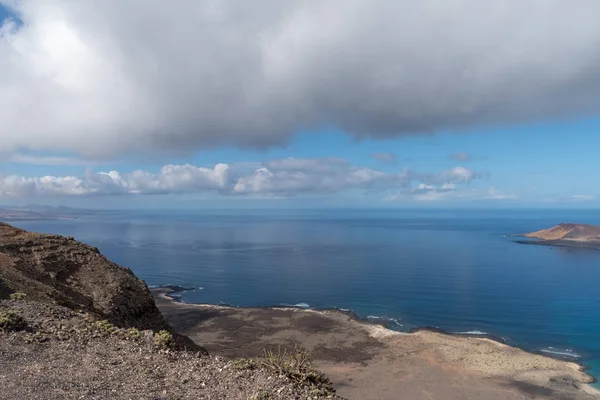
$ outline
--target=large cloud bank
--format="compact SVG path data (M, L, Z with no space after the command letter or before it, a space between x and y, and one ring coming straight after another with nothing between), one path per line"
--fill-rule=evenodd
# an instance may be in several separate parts
M600 3L596 0L444 0L248 1L226 0L186 1L146 0L0 0L14 11L22 23L5 19L0 30L0 153L9 154L20 150L72 152L91 158L111 157L136 150L163 151L191 150L215 146L266 147L285 143L296 131L332 125L357 136L379 137L465 128L484 124L511 123L600 114Z

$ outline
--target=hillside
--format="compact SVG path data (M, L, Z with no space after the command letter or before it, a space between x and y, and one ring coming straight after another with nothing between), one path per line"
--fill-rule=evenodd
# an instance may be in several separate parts
M29 299L61 305L76 310L82 310L108 320L117 326L159 330L168 328L167 324L157 308L145 283L135 277L132 271L108 260L94 247L76 241L69 237L28 232L0 222L0 298L7 298L10 293L17 292L25 293Z
M600 242L600 227L592 225L566 223L562 223L551 228L530 233L522 235L526 237L540 239L548 241L562 241L585 242Z
M32 233L0 223L0 399L221 399L258 400L335 398L328 379L310 368L308 361L283 372L275 368L289 359L267 365L267 361L237 362L210 355L187 337L179 334L165 321L145 283L134 276L130 270L109 261L95 248L63 236Z

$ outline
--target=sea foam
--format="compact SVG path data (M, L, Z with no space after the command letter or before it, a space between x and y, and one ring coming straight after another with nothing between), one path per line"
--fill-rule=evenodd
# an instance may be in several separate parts
M463 335L488 335L488 333L483 331L477 330L469 330L471 331L457 332L453 332L454 334Z
M400 320L399 319L383 316L368 315L366 318L369 320L379 320L394 324L398 326L403 327L403 325L399 322Z
M563 357L580 358L581 356L570 349L561 350L557 350L552 347L548 347L547 349L542 349L540 350L541 352L549 354Z

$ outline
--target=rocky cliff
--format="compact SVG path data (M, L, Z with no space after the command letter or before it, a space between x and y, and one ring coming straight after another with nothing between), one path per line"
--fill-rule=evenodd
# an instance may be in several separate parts
M72 238L60 236L28 232L0 222L0 298L7 298L12 292L21 292L26 294L28 299L55 304L75 310L81 310L107 320L116 326L124 328L150 329L156 331L165 329L172 331L157 308L150 292L144 282L135 277L132 271L108 260L94 247L78 242ZM196 347L188 338L178 336L178 342L185 347L192 348Z

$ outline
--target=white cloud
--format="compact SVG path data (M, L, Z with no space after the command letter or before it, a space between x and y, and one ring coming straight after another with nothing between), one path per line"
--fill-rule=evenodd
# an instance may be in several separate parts
M442 185L466 184L479 177L476 173L463 167L458 167L435 174L426 174L407 169L399 173L387 173L351 164L344 160L335 158L315 159L307 159L287 158L266 163L252 174L239 178L232 189L236 193L260 193L278 195L294 195L300 193L333 193L349 189L378 189L383 190L409 187L413 182L428 184L432 182Z
M437 186L424 184L422 183L415 187L409 187L397 191L384 197L383 201L400 201L404 200L417 201L436 201L452 199L464 201L495 200L515 200L519 198L516 195L502 192L493 186L483 193L478 189L473 189L469 191L462 191L453 183L447 183Z
M486 124L504 124L599 114L600 80L596 72L600 66L600 1L580 0L575 3L562 0L421 0L349 0L341 2L302 0L237 1L233 0L182 1L150 0L0 0L15 9L25 24L4 23L0 29L0 153L21 150L67 152L100 159L134 151L188 151L220 145L264 147L285 143L295 132L319 126L335 126L356 136L385 137L459 129Z
M266 163L264 167L259 168L251 175L239 178L233 188L235 193L260 193L286 195L292 195L300 193L332 193L347 189L362 189L378 187L383 188L406 185L409 178L407 173L397 174L390 174L363 167L355 166L343 160L337 159L303 159L290 158Z
M461 166L457 166L451 169L445 170L438 174L414 173L412 175L414 179L429 185L442 185L445 183L459 184L464 183L468 183L475 179L480 178L484 175L479 174L469 169Z
M392 153L385 153L377 152L372 154L371 153L371 157L385 164L396 164L397 162L397 155Z
M98 195L145 194L190 193L215 190L216 191L225 189L228 181L228 166L224 164L218 164L211 168L196 167L191 165L168 165L162 168L159 173L154 174L143 171L135 171L131 173L120 173L116 171L102 172L88 172L82 177L69 176L65 177L46 176L38 178L30 178L15 176L0 176L0 197L36 197Z
M206 193L210 192L226 195L293 196L304 194L322 195L336 193L348 190L393 190L401 188L409 190L414 183L420 191L432 187L426 182L434 181L439 183L441 191L455 190L457 184L466 184L477 178L477 174L469 170L462 168L443 171L438 174L425 174L406 169L399 173L389 173L351 164L345 160L334 158L311 159L285 158L258 164L254 163L218 164L211 168L188 165L166 165L157 173L139 170L129 173L124 173L116 171L96 172L89 171L81 177L68 176L64 177L47 176L39 178L31 178L15 176L0 176L0 197L21 197L68 196L165 194L170 193Z
M443 172L440 177L440 180L451 183L467 183L474 179L476 175L473 171L465 167L457 166L450 170Z

